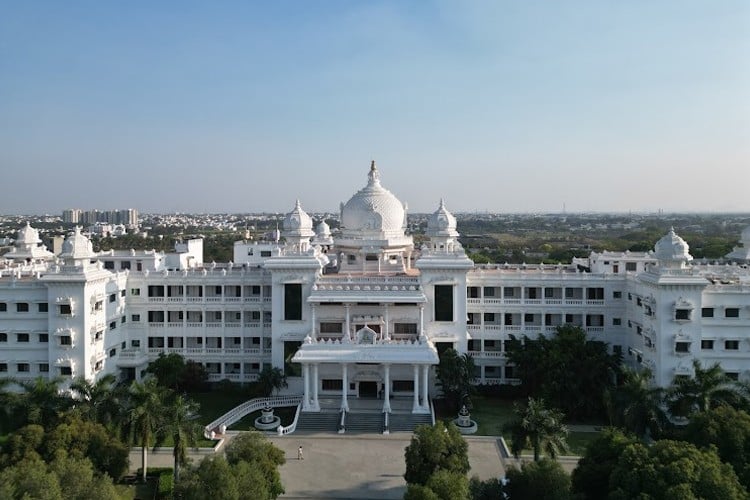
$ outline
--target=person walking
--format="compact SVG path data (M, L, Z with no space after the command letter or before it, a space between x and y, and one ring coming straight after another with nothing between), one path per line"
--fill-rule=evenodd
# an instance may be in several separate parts
M302 460L304 459L303 454L303 448L301 444L298 449L298 460Z

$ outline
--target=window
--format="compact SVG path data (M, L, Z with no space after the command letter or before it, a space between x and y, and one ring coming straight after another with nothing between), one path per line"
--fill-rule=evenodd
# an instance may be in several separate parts
M479 287L474 286L470 286L468 287L467 288L467 297L470 298L479 298Z
M0 333L0 342L7 342L8 340L8 334L6 333Z
M17 336L17 342L26 343L24 342L29 342L29 334L27 333L18 333Z
M114 261L108 260L106 261L104 261L104 269L110 270L114 270L115 269L115 265Z
M131 347L135 348L139 348L140 346L140 340L136 339L135 340L131 340Z
M8 371L8 367L7 363L0 363L0 372L4 372L3 373Z
M533 323L534 321L534 314L532 313L525 313L524 316L524 322L527 323Z
M131 288L130 291L130 295L133 296L140 296L140 289L138 288Z
M99 300L95 302L93 307L92 310L95 311L102 311L103 309L103 301L101 300Z
M103 331L97 331L94 336L94 340L98 341L103 339Z
M491 323L495 322L495 313L484 313L484 322L488 322Z
M338 334L342 333L342 323L338 322L320 322L320 334L329 334L333 333Z
M135 322L139 322L140 320L140 314L132 314L131 317L131 321Z
M271 257L271 251L269 250L261 250L260 255L261 253L261 257Z
M702 341L701 339L701 349L704 350L713 350L714 348L714 340L707 339L703 339Z
M109 295L109 303L114 303L116 301L117 295L114 293Z
M109 323L109 329L112 330L116 329L117 327L117 321L113 321Z
M126 289L125 291L124 289L120 291L120 296L122 297L126 297Z
M97 361L94 368L95 371L100 371L103 367L103 361Z
M18 302L20 303L16 303L16 312L29 312L29 304L25 302Z
M40 363L38 366L38 371L41 373L48 373L49 371L49 364L47 363Z
M17 372L22 373L26 373L30 371L30 367L28 363L18 363L16 369L17 367Z
M602 288L587 288L587 299L590 300L604 300L604 289Z
M115 348L111 348L109 352L109 357L115 357L117 352L117 349Z
M637 263L635 262L626 262L625 264L626 268L625 266L626 271L633 272L637 270Z
M49 341L49 335L46 333L40 333L38 336L38 338L40 343L48 343Z
M621 326L622 322L621 318L612 318L612 325L615 326Z
M621 299L622 297L622 292L620 291L613 291L613 299Z
M44 302L46 303L38 303L38 312L43 313L47 313L48 311L48 303Z
M341 379L322 379L321 384L321 389L325 391L342 391L343 387L343 383Z
M59 314L64 316L68 316L72 314L72 309L70 304L61 304L59 305L58 306L58 310Z
M728 318L738 318L739 316L739 308L729 308L729 307L725 309L725 317Z
M131 261L121 261L120 264L120 269L123 270L127 270L131 269Z
M484 296L487 297L494 297L495 295L495 288L493 287L484 287Z
M122 324L126 323L126 316L122 316L121 318L121 322Z
M686 321L690 320L690 310L688 309L676 309L675 312L675 320L680 321Z
M289 320L297 321L302 320L302 284L284 284L284 320L291 321Z
M67 335L64 335L59 337L59 341L61 346L71 346L72 344L72 340L71 336Z
M739 340L726 340L725 343L725 350L738 350L739 348Z
M408 334L417 335L417 323L394 323L394 334Z
M68 376L72 375L72 371L71 367L67 366L61 366L63 367L59 367L59 372L61 376Z
M690 342L679 341L675 343L675 352L678 353L689 353L690 351Z
M453 321L453 285L434 285L434 291L435 295L434 310L435 321L445 321L449 322Z
M3 302L0 302L0 312L7 312L7 303Z
M701 311L701 316L704 318L713 318L714 316L714 308L710 307L703 307Z

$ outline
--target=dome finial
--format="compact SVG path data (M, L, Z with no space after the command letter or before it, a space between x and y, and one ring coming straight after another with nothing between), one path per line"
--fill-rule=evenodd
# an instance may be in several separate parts
M372 160L370 170L368 174L368 185L379 185L379 180L380 176L374 160Z

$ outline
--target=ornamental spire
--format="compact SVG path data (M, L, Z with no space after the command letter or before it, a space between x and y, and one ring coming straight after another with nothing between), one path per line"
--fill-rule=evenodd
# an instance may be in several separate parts
M380 175L374 160L372 160L370 170L368 174L368 186L379 186L380 180Z

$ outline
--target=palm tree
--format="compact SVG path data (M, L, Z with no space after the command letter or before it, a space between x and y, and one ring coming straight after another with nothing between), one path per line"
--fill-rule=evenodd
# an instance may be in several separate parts
M675 379L672 385L668 390L668 407L671 413L676 416L688 416L696 411L704 412L719 404L732 404L737 402L739 393L718 363L704 369L696 358L693 362L694 377L679 377Z
M108 374L95 382L88 381L83 377L76 378L70 386L82 415L87 418L103 425L111 430L119 429L123 415L122 410L126 396L126 391L124 386L117 384L116 375Z
M612 424L623 428L643 438L653 433L658 435L669 422L664 407L664 390L652 384L652 373L650 369L639 371L623 367L622 376L622 383L611 392L607 392L607 405L610 415L610 420Z
M155 378L150 378L141 383L134 381L130 388L130 405L128 415L129 427L133 442L141 446L142 460L142 481L146 482L147 466L147 449L150 445L162 426L164 409L163 403L166 390L159 386Z
M18 409L21 416L22 426L30 423L39 424L49 427L54 426L60 414L70 408L71 401L60 389L63 378L55 378L49 379L41 377L30 380L19 380L15 381L24 392L18 397Z
M157 435L157 446L163 442L167 437L171 436L174 444L173 452L174 460L174 479L175 483L179 481L180 466L187 464L187 447L196 445L198 438L201 434L202 428L197 422L199 406L198 404L177 394L167 402L164 408L164 417L163 424Z
M6 387L14 383L14 380L10 378L2 378L0 381L0 434L5 434L14 428L15 419L14 419L16 406L18 402L18 394L7 390Z
M526 448L531 447L534 454L534 461L538 461L542 450L553 459L559 454L568 450L566 438L569 432L563 421L563 415L559 410L547 408L543 400L530 397L526 406L515 405L515 412L517 420L507 425L506 430L511 431L511 450L517 459L521 451Z
M267 366L259 373L258 384L261 393L264 397L268 397L272 395L274 391L278 391L283 388L287 388L288 384L283 370L277 367Z

